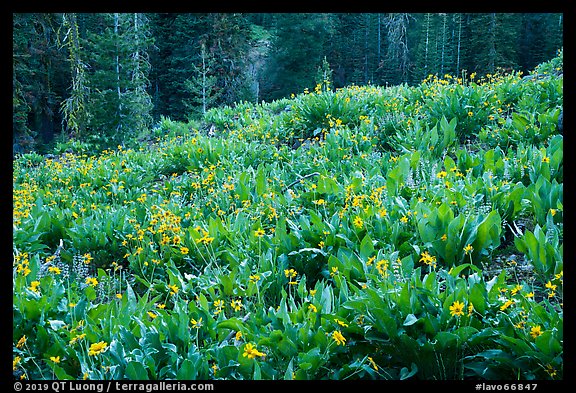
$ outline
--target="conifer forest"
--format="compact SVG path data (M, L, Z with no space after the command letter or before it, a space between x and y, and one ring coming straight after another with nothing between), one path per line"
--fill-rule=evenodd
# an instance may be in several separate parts
M506 390L536 390L537 382L564 380L563 300L563 13L14 13L12 17L13 155L13 204L12 349L14 387L29 380L197 380L344 380L504 382Z

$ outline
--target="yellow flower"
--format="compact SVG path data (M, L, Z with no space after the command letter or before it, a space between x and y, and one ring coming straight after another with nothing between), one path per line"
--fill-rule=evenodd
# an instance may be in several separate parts
M87 277L85 281L85 283L93 287L94 287L98 285L98 280L95 278L91 277Z
M102 341L101 342L95 343L90 346L88 354L90 356L95 356L104 352L106 349L108 345L106 342Z
M257 237L261 237L265 235L265 231L261 228L260 228L258 229L254 232L255 237L256 236Z
M345 345L346 339L341 333L339 330L337 330L332 333L332 338L336 341L337 345Z
M17 367L21 361L23 359L19 356L16 356L13 361L13 371L16 371Z
M550 158L546 156L545 155L542 159L543 164L544 163L548 163L550 162Z
M464 310L463 312L464 307L464 303L457 301L455 301L449 308L451 316L460 316L464 315Z
M167 286L170 290L171 291L170 294L173 295L177 294L179 290L179 288L175 285L167 285Z
M557 285L551 283L551 281L548 281L545 285L545 287L553 291L555 291L557 289Z
M511 290L511 294L512 296L516 294L521 290L522 290L523 286L519 284L518 284Z
M152 319L155 319L158 315L155 313L151 311L149 311L147 312L148 316Z
M22 348L26 343L27 339L26 335L23 335L19 340L16 346L16 348Z
M50 357L50 360L55 363L60 363L60 356L55 356L57 357Z
M290 268L292 269L286 269L285 268L284 273L287 278L292 278L296 276L297 274L297 273L294 269Z
M422 258L418 261L421 262L422 262L430 266L435 267L436 265L436 257L429 254L428 251L424 251L426 252L421 253Z
M61 273L61 269L57 267L51 266L48 269L48 271L55 274L56 275L62 274Z
M180 250L183 255L187 255L189 253L189 249L186 247L181 247Z
M363 226L363 221L361 217L357 216L356 216L353 221L354 226L359 227L357 228L362 228Z
M374 361L372 357L367 357L367 358L370 363L370 364L374 369L374 370L378 371L378 367L376 363Z
M504 311L510 306L514 304L514 301L509 299L510 300L508 300L500 307L500 311Z
M89 264L93 259L93 258L90 253L87 253L83 255L84 259L84 263L86 264Z
M38 293L39 291L38 286L39 288L40 282L38 281L32 281L31 284L32 285L28 288L32 291Z
M308 307L308 309L312 311L313 312L317 312L317 310L316 306L315 306L312 304L311 303Z
M335 321L341 326L346 327L350 326L348 324L338 319L335 319Z
M83 339L87 335L84 333L81 334L74 337L69 341L69 345L73 345L78 341Z
M331 270L330 276L333 277L333 276L338 274L338 267L332 267Z
M468 244L468 245L464 247L465 255L468 255L469 252L473 251L473 248L471 244Z
M446 241L447 239L447 235L445 234L443 234L441 238L442 241Z
M206 235L201 238L196 240L197 243L203 243L205 245L209 245L212 241L213 243L214 237L209 237Z
M389 260L381 260L376 263L376 269L378 270L379 274L383 276L387 276L387 272Z
M240 311L243 306L240 300L239 300L236 299L231 301L231 307L236 311Z
M541 327L538 325L534 326L533 326L530 331L530 336L533 338L535 338L542 334Z
M202 326L202 318L201 316L197 322L193 317L191 320L192 327L198 329Z
M265 356L265 354L257 350L255 346L251 343L247 343L245 346L244 350L243 357L247 357L250 359L254 359L256 356L263 357Z
M237 331L235 335L235 339L236 341L240 341L241 337L242 337L242 333L241 331Z

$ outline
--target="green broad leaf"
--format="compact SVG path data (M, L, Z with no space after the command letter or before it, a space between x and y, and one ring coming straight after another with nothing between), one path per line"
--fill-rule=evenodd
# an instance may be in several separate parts
M80 320L85 318L87 306L88 306L88 302L86 299L82 299L75 305L77 306L72 307L69 312L73 319Z
M58 320L49 320L50 327L55 331L57 331L66 325L64 321Z
M403 326L410 326L416 323L419 319L413 314L408 314L403 324Z
M201 309L208 311L209 311L210 307L208 301L206 297L202 292L198 297L198 301Z
M182 363L177 373L177 379L180 380L192 380L197 379L198 370L194 365L194 364L191 360L187 359L185 359Z
M367 233L362 240L360 246L360 254L361 258L365 261L367 261L370 256L375 252L373 241Z
M487 294L485 286L479 283L476 283L471 287L469 297L469 301L473 306L475 310L481 314L485 313L487 306Z
M474 265L472 264L466 263L454 267L450 269L450 275L454 277L458 277L462 271L463 271L468 268L478 273L481 273L481 269Z
M447 332L439 332L435 337L434 339L437 340L437 345L439 345L441 349L446 349L457 345L461 342L459 336L453 333Z
M237 192L240 197L240 201L242 201L250 199L250 190L247 185L251 183L250 174L247 172L242 172L239 176L239 180L237 184L237 189L236 187Z
M411 363L410 370L407 369L409 368L403 367L401 368L400 373L400 380L405 380L412 377L413 376L418 372L418 367L415 363Z
M455 330L454 333L455 334L460 338L460 342L463 343L468 341L471 337L477 333L478 333L478 329L475 328L470 326L461 326L461 327Z
M333 195L338 193L340 189L340 187L337 182L333 179L329 177L325 176L320 176L317 183L317 192L322 193L324 193L328 195Z
M398 298L398 305L403 314L407 314L411 312L412 310L410 299L410 287L411 283L407 282L402 288L400 292L400 296Z
M535 343L538 348L545 354L551 356L559 355L562 351L562 346L559 342L554 336L551 331L545 331L535 339Z
M126 307L126 311L128 314L132 314L136 311L137 303L137 299L133 289L130 284L126 281L126 295L123 299L123 307Z
M288 254L289 256L305 253L322 254L320 255L326 256L327 254L324 250L316 248L303 248L296 251L293 251Z
M434 148L437 144L439 139L439 136L436 125L430 131L430 141L429 145L430 147L434 146Z
M315 370L319 367L321 359L323 358L318 347L316 347L307 352L302 352L298 354L298 367L304 370Z
M114 339L110 344L108 352L117 365L125 365L127 361L126 360L126 354L123 345L121 341ZM137 341L133 340L134 345L137 345ZM129 342L125 343L129 345Z
M478 226L476 234L476 240L472 243L474 250L479 252L483 249L489 246L497 247L500 243L500 237L502 225L501 224L501 218L497 210L492 210L484 220Z
M283 377L284 380L292 380L293 376L294 369L293 365L294 361L295 357L291 358L290 362L289 362Z
M93 301L95 300L97 296L96 291L93 286L89 286L85 288L85 293L86 297L89 301Z
M46 232L50 229L51 221L50 215L46 212L42 212L42 213L38 218L35 223L33 231L35 233L42 233Z
M256 174L255 182L256 184L256 194L260 196L265 193L266 189L266 179L267 177L264 169L264 165L259 165Z
M253 380L262 380L261 369L259 365L258 362L254 362L254 369L253 376Z
M242 331L244 328L244 323L239 319L235 317L222 321L218 323L217 322L216 328L219 329L230 329L234 331Z
M529 119L525 116L517 112L513 112L512 115L512 124L516 129L522 133L524 133L526 129L526 128L530 123Z
M388 311L381 308L375 308L373 309L369 309L369 313L371 314L374 324L378 331L385 334L390 338L398 337L398 331L397 322L395 318L390 315Z
M456 167L456 164L452 158L448 156L446 156L444 160L444 164L445 170L446 172L450 172L451 169Z
M135 361L130 361L127 365L125 371L125 375L128 379L133 380L148 380L149 378L146 369L142 363Z
M229 296L233 295L234 282L232 277L227 275L224 275L219 277L220 284L222 285L222 288L224 295Z
M413 170L417 170L418 166L420 162L421 156L420 152L417 150L413 152L410 158L410 166Z
M53 365L53 370L57 380L74 380L75 378L66 373L66 371L60 366L56 364Z
M523 340L508 336L503 335L494 341L500 342L504 346L509 348L514 353L518 354L522 354L532 352L533 348Z
M298 349L296 345L290 338L285 335L282 335L281 339L275 344L278 350L284 355L288 357L290 357L294 356L298 353Z

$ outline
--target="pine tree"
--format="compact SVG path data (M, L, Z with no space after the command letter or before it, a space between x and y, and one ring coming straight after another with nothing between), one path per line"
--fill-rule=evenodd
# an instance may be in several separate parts
M89 92L86 76L86 66L83 60L82 47L81 48L76 14L73 13L69 14L64 14L62 26L64 30L62 41L62 45L68 48L71 77L70 96L61 102L61 109L65 123L65 127L70 131L70 138L80 138L84 137L86 125L90 115L86 107L86 103Z
M68 74L64 69L65 65L65 55L58 49L57 40L57 33L59 16L55 14L31 14L13 14L13 138L15 144L25 152L37 148L42 151L44 144L50 142L57 131L57 127L60 122L58 107L60 99L65 93Z
M315 71L322 61L324 52L328 45L333 29L333 20L330 14L282 14L277 17L274 29L274 38L270 55L270 60L266 71L267 77L262 80L262 94L268 99L275 99L287 96L291 93L298 93L307 88L313 87Z
M193 64L192 74L190 78L185 81L185 87L190 95L188 99L184 99L184 103L190 114L198 114L205 115L207 111L219 97L219 91L217 88L217 79L214 73L214 58L210 56L206 49L206 44L201 42L200 61L199 65Z
M387 56L390 66L388 78L392 84L407 83L408 81L410 63L409 52L407 37L407 31L410 19L410 15L406 13L393 13L388 15L387 25L388 29L387 35L389 44Z
M151 42L146 20L141 14L117 14L107 15L101 32L89 32L86 42L89 55L88 62L93 71L88 77L90 89L87 105L90 116L87 124L89 137L93 142L104 147L115 145L136 136L150 125L152 119L150 113L152 105L147 89L149 83L147 79L150 67L147 57L147 49Z

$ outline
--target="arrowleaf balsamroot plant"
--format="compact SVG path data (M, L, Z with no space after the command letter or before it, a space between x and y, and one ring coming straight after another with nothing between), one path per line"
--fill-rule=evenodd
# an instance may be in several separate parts
M555 126L563 105L562 77L551 71L538 78L523 78L517 73L491 75L485 79L429 77L418 86L352 86L336 90L324 85L290 98L256 105L247 102L208 110L202 123L183 124L162 118L147 147L106 150L96 155L66 153L52 159L28 153L13 161L13 372L16 379L559 379L563 378L563 137ZM535 70L562 68L562 55ZM204 123L214 125L210 137L203 132Z

